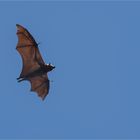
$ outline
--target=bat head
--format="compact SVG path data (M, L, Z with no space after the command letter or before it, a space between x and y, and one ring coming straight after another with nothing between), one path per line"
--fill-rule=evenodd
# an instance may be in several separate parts
M56 67L54 66L50 63L46 65L47 69L47 71L51 71Z

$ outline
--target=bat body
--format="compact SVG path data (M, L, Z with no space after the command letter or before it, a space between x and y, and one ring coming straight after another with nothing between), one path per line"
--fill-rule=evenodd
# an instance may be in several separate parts
M17 24L17 30L18 42L16 48L17 50L20 54L22 58L23 64L22 71L19 77L18 79L17 77L18 82L25 81L23 80L28 80L31 84L31 91L33 91L37 93L39 97L43 98L44 100L49 91L49 87L50 85L49 80L47 74L48 72L53 70L55 68L53 65L49 64L45 64L44 60L42 58L39 50L38 45L35 40L32 36L28 31L28 30L21 26L22 25Z

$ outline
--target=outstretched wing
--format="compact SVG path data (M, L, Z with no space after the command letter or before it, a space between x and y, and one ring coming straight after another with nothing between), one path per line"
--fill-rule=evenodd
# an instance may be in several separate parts
M20 78L24 78L24 77L40 68L40 65L45 65L44 61L43 60L39 51L38 46L36 42L32 36L28 31L28 30L23 27L22 26L17 24L17 31L18 41L16 49L20 54L22 58L23 64L22 71L20 75ZM39 96L43 99L45 98L49 91L49 80L47 74L43 74L45 75L35 75L32 77L26 78L26 80L29 80L31 84L31 91L37 92L38 96Z
M38 46L36 42L32 36L28 31L28 30L23 27L22 26L17 24L16 27L17 25L17 30L18 42L16 48L17 50L20 54L22 58L23 64L22 71L20 75L20 77L23 77L30 73L39 68L41 64L45 64L43 60L39 51Z
M49 91L49 85L50 87L49 82L47 75L46 73L45 75L32 77L28 79L31 83L31 91L37 92L38 96L42 98L42 100L44 100L46 96L47 96Z

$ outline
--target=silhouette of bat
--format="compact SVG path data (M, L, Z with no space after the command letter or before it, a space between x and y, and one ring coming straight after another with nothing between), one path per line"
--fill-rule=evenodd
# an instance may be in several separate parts
M22 26L18 24L16 24L17 30L18 42L16 48L20 55L21 55L23 64L22 71L19 77L18 79L17 77L18 82L20 82L24 80L28 80L31 84L31 91L37 92L38 96L42 98L43 101L47 95L49 91L50 83L49 85L49 80L47 74L47 73L55 68L56 67L51 64L45 64L45 63L42 58L39 50L38 45L33 37L29 32L27 29Z

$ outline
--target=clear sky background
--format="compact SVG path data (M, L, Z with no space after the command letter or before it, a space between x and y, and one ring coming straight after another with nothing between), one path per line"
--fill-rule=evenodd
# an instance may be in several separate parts
M140 2L97 2L92 2L0 2L0 79L0 138L77 138L140 138ZM50 92L45 101L43 101L34 93L30 92L30 86L29 82L17 83L16 79L19 75L22 67L22 63L21 58L15 48L17 43L16 28L16 23L20 24L27 28L33 35L37 42L40 42L40 50L46 63L50 62L56 66L55 70L49 74L49 79L52 80L51 85Z

